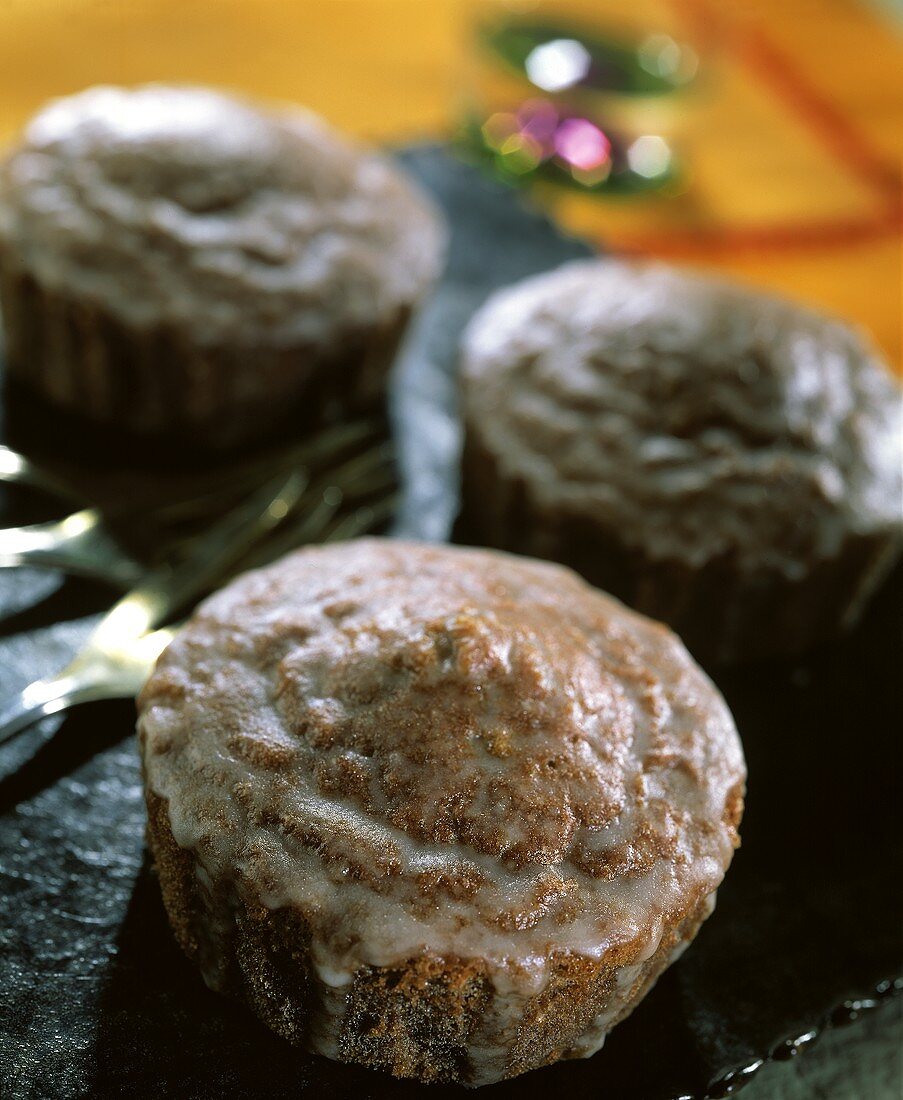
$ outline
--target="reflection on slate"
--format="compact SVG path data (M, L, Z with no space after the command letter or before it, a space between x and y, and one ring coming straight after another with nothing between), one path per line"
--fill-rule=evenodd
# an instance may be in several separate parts
M897 626L903 601L903 571L896 572L856 635L792 667L765 665L716 675L736 716L747 750L751 786L742 844L715 911L690 950L592 1060L560 1064L480 1093L500 1097L544 1096L552 1091L617 1100L668 1100L725 1093L727 1073L746 1067L821 1023L846 998L866 995L900 969L896 772L899 711ZM275 1038L243 1008L209 992L173 943L143 850L143 807L130 704L84 707L61 722L52 719L0 752L0 1092L4 1097L221 1096L296 1097L309 1087L333 1096L390 1097L464 1095L460 1088L422 1088L308 1056ZM449 274L416 330L400 365L395 412L409 482L401 529L427 537L445 537L454 512L457 437L452 413L454 344L462 323L492 287L584 252L503 192L434 148L404 153L404 160L446 208L454 230ZM0 696L60 666L87 626L72 617L109 598L73 582L27 571L0 572Z

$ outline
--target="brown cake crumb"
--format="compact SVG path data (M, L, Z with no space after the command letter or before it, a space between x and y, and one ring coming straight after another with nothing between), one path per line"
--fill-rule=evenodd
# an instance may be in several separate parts
M481 543L564 563L642 612L670 624L699 659L725 661L798 653L852 625L903 544L903 394L866 339L839 321L777 297L656 263L597 259L573 262L497 292L475 316L462 339L461 394L465 430L462 534Z
M173 442L224 446L374 408L384 394L389 367L409 320L441 269L446 233L432 205L389 159L351 143L308 110L261 104L205 87L153 84L136 87L97 86L47 104L0 162L0 298L9 371L53 403L94 420Z
M590 1055L694 933L709 910L736 843L745 771L739 741L724 702L672 633L593 590L566 569L495 553L364 539L334 547L307 549L240 579L203 605L161 660L140 699L140 733L148 793L149 837L175 934L213 987L238 993L280 1034L317 1052L419 1078L481 1085L563 1057Z

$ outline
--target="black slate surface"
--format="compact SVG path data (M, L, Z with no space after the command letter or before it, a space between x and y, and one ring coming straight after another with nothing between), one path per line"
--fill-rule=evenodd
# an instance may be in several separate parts
M719 897L718 909L690 950L592 1060L557 1065L479 1094L528 1098L557 1091L609 1100L663 1100L724 1094L763 1058L792 1050L783 1042L856 1012L844 999L892 993L892 977L901 972L899 782L901 616L903 572L899 569L873 603L857 633L797 664L756 666L715 675L737 718L747 751L750 780L742 847ZM244 1009L208 991L173 943L143 848L143 806L130 703L85 706L62 721L49 720L0 752L0 1094L4 1097L288 1097L309 1093L366 1098L465 1095L461 1089L417 1087L308 1056L275 1038ZM447 537L454 512L457 433L453 412L453 350L460 326L491 288L585 252L518 202L435 148L404 153L407 164L444 205L453 227L450 272L420 321L400 364L394 411L408 483L400 523L401 531L435 538ZM63 664L89 625L83 615L110 600L101 589L28 570L0 572L0 699ZM11 501L2 522L22 522L21 504Z

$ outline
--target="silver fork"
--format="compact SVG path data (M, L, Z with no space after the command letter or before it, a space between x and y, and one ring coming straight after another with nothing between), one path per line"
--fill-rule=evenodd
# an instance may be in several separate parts
M146 571L122 546L108 526L101 509L86 507L57 521L0 529L0 568L26 565L53 568L84 577L99 579L125 589L137 583ZM195 477L188 493L176 500L168 499L146 506L157 521L171 521L217 513L244 490L248 491L274 473L295 469L304 470L309 477L353 447L372 442L377 430L372 422L362 421L329 429L305 443L212 475ZM0 447L0 481L24 484L71 500L76 498L72 490L32 462L6 447Z
M363 454L355 456L312 484L306 497L309 507L296 509L296 514L271 537L255 547L240 563L240 569L255 568L269 563L301 545L315 541L335 541L339 538L350 538L379 526L392 516L397 502L391 446L384 444ZM341 514L350 504L355 509L349 514Z
M0 445L0 481L26 485L62 498L74 498L75 494L65 485L51 474L37 466L25 457L4 445Z
M106 699L132 697L139 692L156 660L173 638L176 627L159 625L237 570L264 564L301 543L318 539L327 542L362 534L388 519L394 506L393 481L389 468L389 455L382 447L350 460L305 490L304 475L292 473L273 494L272 483L253 496L246 507L228 516L206 535L198 539L181 565L156 570L106 614L74 659L56 676L31 683L0 712L0 745L39 719L79 703ZM301 522L279 527L297 511ZM355 506L351 513L342 514L344 504ZM266 539L279 526L276 538Z
M128 554L108 531L101 513L96 508L87 508L71 514L59 521L0 529L0 568L28 565L56 569L75 575L104 580L118 587L126 588L137 581L143 573L142 566Z
M280 523L297 503L303 491L303 478L298 472L276 478L253 495L246 504L226 516L199 541L192 553L178 566L167 565L148 573L143 582L115 604L99 623L75 658L58 675L31 683L0 712L0 744L45 715L56 713L74 704L104 698L121 698L137 693L149 666L171 639L172 630L158 629L175 611L200 596L259 539Z

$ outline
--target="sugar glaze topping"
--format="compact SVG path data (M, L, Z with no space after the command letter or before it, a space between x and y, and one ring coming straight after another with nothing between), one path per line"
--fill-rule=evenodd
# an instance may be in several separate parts
M167 801L175 841L195 853L205 880L272 909L297 906L310 922L313 958L323 983L340 988L362 965L392 966L421 953L488 960L498 988L525 994L542 987L553 951L602 959L612 948L632 944L636 955L654 952L664 926L714 892L733 853L744 765L732 719L719 695L671 633L591 589L565 569L488 552L362 539L339 547L307 549L240 579L205 603L166 653L142 695L140 726L148 786Z
M442 252L442 227L427 202L388 160L350 145L316 116L300 109L265 111L248 101L203 88L151 84L138 88L96 87L52 103L32 119L20 144L0 167L0 246L6 245L9 263L22 266L46 287L74 291L138 325L190 323L193 338L202 343L226 339L328 345L358 328L386 321L418 300L436 275Z
M463 397L468 431L501 463L508 478L522 482L534 503L556 517L585 517L617 534L618 541L653 557L699 566L725 555L752 572L765 567L796 577L801 562L835 556L847 532L903 532L903 394L865 341L846 325L784 300L655 264L592 260L574 262L496 293L474 319L465 335L462 361Z

